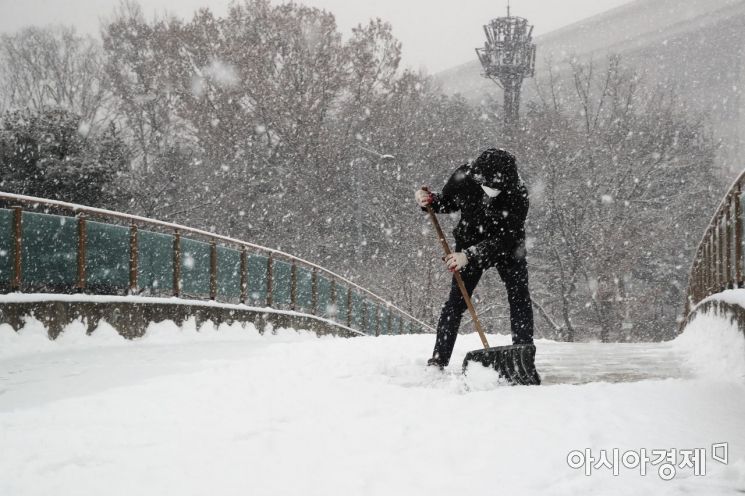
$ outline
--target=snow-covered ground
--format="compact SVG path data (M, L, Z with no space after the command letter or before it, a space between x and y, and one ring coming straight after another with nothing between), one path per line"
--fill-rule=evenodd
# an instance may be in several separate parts
M444 373L424 368L434 340L432 335L342 339L286 330L261 335L251 326L195 329L166 323L152 325L144 339L126 342L104 323L90 338L74 323L54 343L47 340L39 323L31 322L19 334L0 324L0 495L367 495L493 495L736 494L745 488L745 341L736 329L704 315L693 322L685 334L672 343L611 345L538 342L538 364L546 385L539 387L506 387L486 368L462 377L459 361L467 350L479 347L476 336L460 336L453 365ZM694 476L692 468L679 468L673 481L659 478L659 465L646 464L647 476L620 464L618 477L609 468L595 469L586 477L584 468L570 468L566 459L572 450L623 452L706 448L706 475ZM712 443L728 442L728 465L711 459ZM506 338L491 337L492 345L506 344Z

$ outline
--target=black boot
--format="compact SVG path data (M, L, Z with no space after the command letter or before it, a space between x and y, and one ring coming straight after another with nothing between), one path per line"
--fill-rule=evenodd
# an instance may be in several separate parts
M521 348L519 352L524 372L522 385L541 385L541 379L538 373L535 364L535 357L536 349L534 344L526 344L522 345L515 345L515 347Z
M439 358L440 357L432 357L434 358L430 358L427 362L427 366L430 367L437 367L441 370L445 369L444 368L447 364L442 362Z

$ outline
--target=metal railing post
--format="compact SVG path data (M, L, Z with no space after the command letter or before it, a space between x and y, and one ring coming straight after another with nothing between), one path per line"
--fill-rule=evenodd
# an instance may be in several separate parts
M312 272L311 287L311 313L314 315L318 315L318 287L317 269L313 268Z
M706 264L705 247L702 246L701 251L701 258L699 262L698 270L699 276L699 293L697 299L697 304L702 298L706 291L706 283L705 270Z
M718 291L722 291L726 286L726 272L725 268L726 264L726 256L725 249L726 243L725 234L725 223L724 212L722 212L718 225L718 249L719 265L718 269L719 273L719 278Z
M138 281L138 227L134 224L130 226L130 248L129 271L129 293L134 295L137 291Z
M361 310L362 314L361 319L361 329L365 334L369 334L368 316L368 304L366 300L363 300L361 304Z
M347 320L346 325L351 328L352 324L352 291L351 287L347 287L347 298L346 296L347 303Z
M84 291L86 287L86 260L87 238L87 226L86 219L84 214L80 214L77 219L78 221L78 236L77 259L77 281L76 288L81 291Z
M732 235L733 231L731 225L732 218L731 211L731 203L728 202L726 213L725 229L726 243L725 247L726 255L725 259L726 261L725 267L726 275L726 287L730 289L735 286L733 285L732 266ZM731 195L730 200L731 202Z
M242 247L240 258L240 303L245 304L247 300L248 294L247 254L246 247Z
M267 259L267 287L266 306L271 308L273 301L273 258L271 252Z
M181 296L181 253L180 234L178 230L176 230L174 235L173 244L173 295L177 297Z
M218 267L217 246L216 241L213 239L210 244L210 299L214 301L217 299L217 273Z
M712 227L709 234L708 241L709 263L709 286L706 293L710 294L713 292L716 285L716 273L715 244L715 229Z
M719 259L723 253L719 249L719 221L718 219L714 221L714 228L712 232L712 249L713 253L712 262L714 265L714 283L713 292L719 292L719 269L720 263Z
M375 335L376 337L380 336L380 310L379 305L375 305L375 317L374 315L375 321Z
M330 309L335 309L334 315L328 315L333 320L338 321L338 313L339 311L336 299L336 282L333 277L330 282L329 297L330 305L327 307ZM328 311L327 309L327 313L331 313Z
M740 183L738 183L734 195L734 205L735 213L734 217L735 229L734 228L735 236L735 287L743 287L742 266L742 219L741 198L742 192Z
M291 267L291 283L290 306L290 310L296 310L297 304L297 264L293 259Z
M14 252L13 275L11 286L13 290L17 291L20 290L22 281L22 207L13 207L13 222L14 244Z

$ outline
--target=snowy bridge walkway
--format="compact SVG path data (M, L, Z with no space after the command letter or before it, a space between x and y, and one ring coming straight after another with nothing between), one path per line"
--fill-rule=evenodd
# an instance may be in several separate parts
M583 384L593 382L633 382L650 379L685 378L691 377L692 372L689 364L681 354L670 342L658 343L566 343L545 341L538 359L538 366L544 377L544 384Z
M341 338L288 331L260 336L250 325L201 330L164 323L153 325L142 339L125 340L105 325L86 337L83 326L73 324L55 341L47 340L43 327L30 324L19 333L0 325L0 494L155 495L311 495L352 494L356 495L631 494L735 494L745 486L745 398L744 340L735 328L704 316L676 341L660 344L574 344L539 341L537 362L546 382L540 387L502 387L493 371L476 368L465 378L455 362L443 373L425 368L434 336L422 335ZM589 477L567 465L567 454L574 450L705 449L718 442L729 442L729 465L708 461L707 476L695 477L690 469L680 469L673 481L663 481L650 463L647 477L621 466L618 478L600 468ZM454 357L460 357L479 343L475 335L460 336ZM506 344L506 337L491 337L495 345Z

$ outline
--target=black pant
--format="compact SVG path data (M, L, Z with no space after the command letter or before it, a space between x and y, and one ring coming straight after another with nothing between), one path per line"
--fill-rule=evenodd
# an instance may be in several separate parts
M533 343L533 316L532 305L528 285L528 275L526 258L506 253L495 265L506 288L510 310L510 319L513 344L528 344ZM442 365L448 365L455 343L462 316L467 307L454 276L453 276L449 298L443 307L437 328L437 337L433 355ZM474 290L485 270L469 264L460 272L469 295L472 295Z

